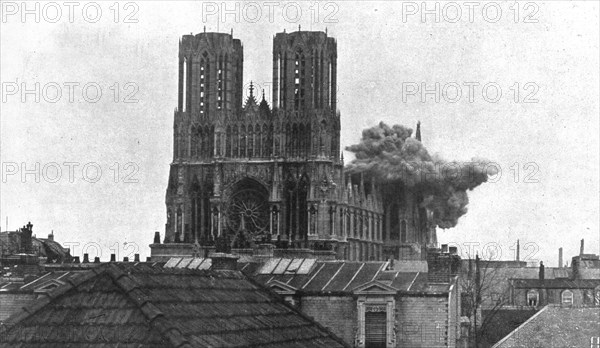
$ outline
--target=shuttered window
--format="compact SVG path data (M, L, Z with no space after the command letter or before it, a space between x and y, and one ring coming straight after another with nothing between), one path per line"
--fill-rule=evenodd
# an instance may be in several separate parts
M387 315L386 311L367 311L365 314L365 348L386 348L386 333L387 325L386 321Z

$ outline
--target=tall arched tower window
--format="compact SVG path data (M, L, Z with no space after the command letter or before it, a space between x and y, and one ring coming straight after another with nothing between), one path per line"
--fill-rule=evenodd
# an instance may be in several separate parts
M240 141L239 147L240 149L240 157L246 157L246 128L243 124L240 129L239 141Z
M407 241L407 222L406 220L402 220L400 224L400 238L401 242L406 243Z
M238 150L239 138L238 129L237 125L233 127L232 142L232 157L238 157L239 155Z
M398 205L394 203L388 208L389 230L389 235L391 240L399 240L399 228L400 228L399 224L400 222L398 212Z
M254 137L253 126L251 125L249 126L248 127L247 132L248 146L247 157L252 158L254 153Z
M190 143L191 154L190 154L192 158L196 158L198 154L197 153L197 143L198 141L197 130L195 126L192 126L190 131L191 145Z
M224 95L223 97L224 89L224 65L223 56L219 54L217 65L217 109L220 110L223 108L223 103Z
M185 57L183 63L183 72L182 76L183 80L182 87L183 88L182 93L182 101L183 111L186 112L187 110L187 82L188 62L187 57Z
M226 135L226 147L225 156L227 157L231 157L232 136L231 127L231 126L227 126Z
M295 53L294 68L294 110L299 110L304 106L305 86L305 70L306 66L305 57L303 53L301 48L298 48Z

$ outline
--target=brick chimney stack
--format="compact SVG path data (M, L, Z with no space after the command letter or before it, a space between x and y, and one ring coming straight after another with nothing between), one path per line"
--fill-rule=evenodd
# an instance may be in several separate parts
M573 279L580 279L580 266L581 258L582 257L576 256L572 258L572 265L571 263L572 271L572 275Z
M33 252L32 237L32 228L33 226L29 221L28 224L24 226L21 230L21 246L20 251L21 253L30 254Z
M428 275L428 281L434 283L449 283L454 276L458 275L460 266L460 256L454 252L448 252L448 246L443 244L442 249L430 248L427 253Z
M237 270L237 261L239 258L239 256L225 253L213 253L210 257L212 261L211 270Z
M539 278L540 280L544 280L545 278L545 267L542 261L540 261L539 272Z
M561 268L563 267L563 249L561 246L559 249L559 256L558 263L558 267Z

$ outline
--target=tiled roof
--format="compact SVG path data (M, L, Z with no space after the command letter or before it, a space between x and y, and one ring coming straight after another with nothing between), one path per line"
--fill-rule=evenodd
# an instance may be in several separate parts
M592 339L600 336L600 307L562 307L546 306L541 310L495 345L492 348L518 348L541 347L559 347L563 348L580 347L591 347Z
M104 265L68 278L65 284L53 290L22 311L9 318L0 332L0 347L231 347L345 347L344 343L325 329L286 304L276 295L250 280L239 271L215 271L180 268L164 268L156 265L123 263Z

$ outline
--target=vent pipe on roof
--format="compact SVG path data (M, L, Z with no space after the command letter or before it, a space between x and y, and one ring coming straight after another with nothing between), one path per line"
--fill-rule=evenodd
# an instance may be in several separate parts
M581 239L580 250L580 255L581 257L584 253L584 239Z

